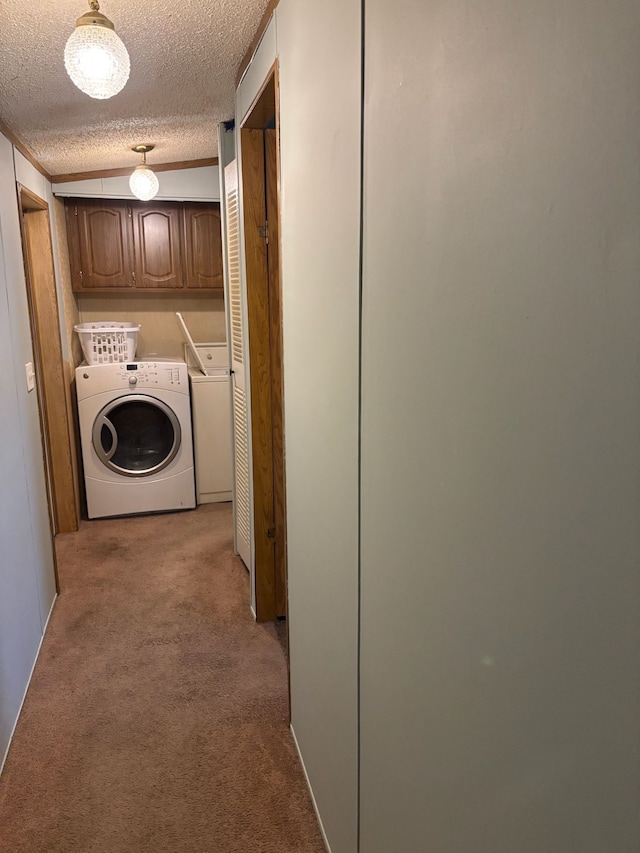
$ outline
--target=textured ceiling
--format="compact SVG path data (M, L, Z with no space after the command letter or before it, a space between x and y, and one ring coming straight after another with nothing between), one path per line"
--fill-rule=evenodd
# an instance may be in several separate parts
M234 116L235 75L269 0L178 0L177 4L166 0L103 0L99 10L111 20L130 54L131 75L123 90L109 100L95 100L79 91L67 76L63 58L65 43L75 26L75 20L90 9L86 0L54 0L40 4L23 0L0 0L0 118L51 175L135 166L140 158L129 149L137 143L155 143L156 149L148 155L149 165L217 157L217 124Z

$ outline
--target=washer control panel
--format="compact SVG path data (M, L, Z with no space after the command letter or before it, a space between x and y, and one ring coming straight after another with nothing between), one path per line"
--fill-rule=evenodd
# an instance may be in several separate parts
M158 359L154 361L143 361L94 365L81 365L76 370L76 387L79 400L97 393L119 390L123 393L142 393L146 389L153 391L169 390L185 394L189 394L188 371L185 363L167 359Z
M170 364L164 364L157 362L134 362L120 365L121 372L120 379L123 385L127 385L131 387L150 386L160 386L165 388L173 386L180 386L184 381L180 365Z

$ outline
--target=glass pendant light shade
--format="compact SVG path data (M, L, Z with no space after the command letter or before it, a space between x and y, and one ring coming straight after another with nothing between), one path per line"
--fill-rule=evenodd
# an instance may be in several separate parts
M76 28L67 41L64 56L66 70L74 84L83 92L96 99L107 99L118 93L124 86L129 78L130 64L128 53L125 46L114 30L112 23L98 11L99 7L97 0L90 0L91 12L85 14L77 20Z
M147 201L155 197L159 190L159 182L155 173L144 164L140 164L134 170L130 177L129 184L132 194L141 200Z

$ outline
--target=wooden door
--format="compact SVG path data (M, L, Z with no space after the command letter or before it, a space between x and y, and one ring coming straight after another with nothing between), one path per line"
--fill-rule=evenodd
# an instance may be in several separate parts
M263 131L258 129L241 128L242 193L250 379L252 464L256 616L259 621L273 620L277 615L275 605L275 534L273 478L273 449L269 312L269 285L267 264L264 141Z
M50 513L53 534L78 530L78 497L75 492L71 443L71 433L68 418L67 396L68 390L64 375L58 308L48 205L24 187L19 186L23 251L36 379Z
M187 289L213 288L222 291L223 286L220 208L219 204L184 203L183 208L183 215L185 258L185 285Z
M96 200L78 199L67 206L67 220L69 227L71 264L75 290L83 290L113 288L127 288L133 286L133 237L131 220L126 202L109 202L107 206Z
M178 204L164 203L160 206L151 207L145 203L131 203L134 240L134 280L136 289L175 289L183 287L183 274L181 244L181 210Z
M245 254L247 318L249 350L251 447L252 453L255 578L255 611L259 622L286 615L287 605L286 572L286 507L285 492L281 288L280 278L278 180L277 75L274 70L240 132L240 145L242 168L242 200Z

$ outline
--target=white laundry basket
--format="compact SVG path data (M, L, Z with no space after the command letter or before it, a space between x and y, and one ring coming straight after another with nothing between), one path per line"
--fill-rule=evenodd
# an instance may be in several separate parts
M107 321L103 322L96 322L82 323L74 326L74 330L78 333L84 355L89 365L125 362L132 361L135 357L138 332L142 326L129 322Z

